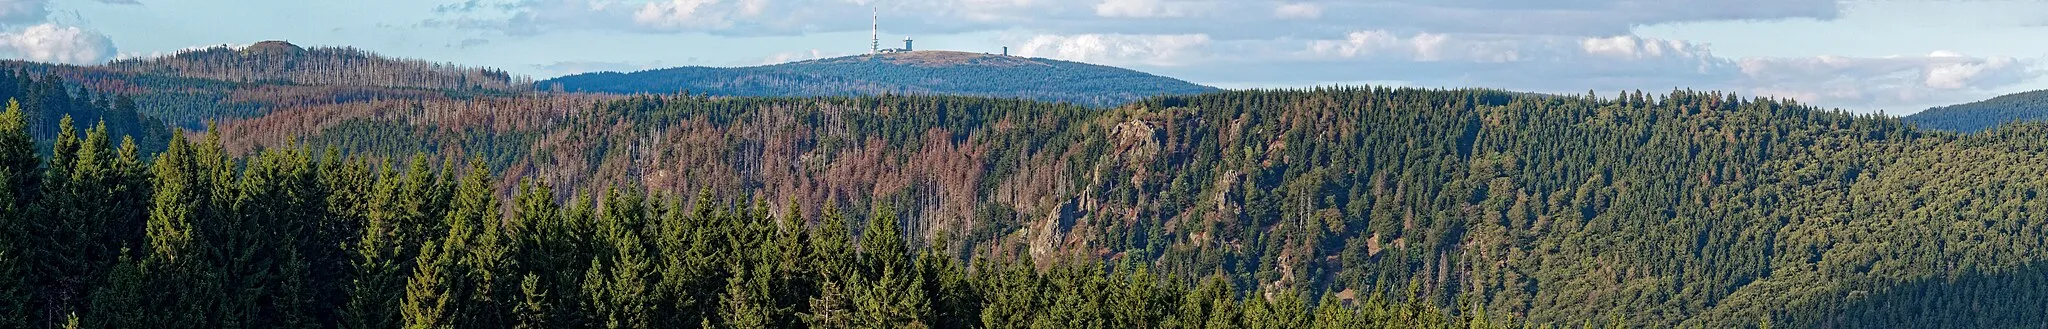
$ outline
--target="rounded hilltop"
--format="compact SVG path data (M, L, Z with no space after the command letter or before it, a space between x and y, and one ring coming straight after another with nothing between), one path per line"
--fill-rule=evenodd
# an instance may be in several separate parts
M840 64L873 61L902 66L935 67L968 66L1010 67L1023 66L1053 66L1050 62L1026 57L954 51L909 51L860 55L790 63L784 64Z
M904 51L847 56L751 67L681 67L624 73L604 72L570 75L540 82L535 86L574 92L631 94L646 93L671 93L684 89L697 94L723 96L833 96L899 94L934 94L995 97L1009 97L1100 106L1112 106L1159 95L1182 95L1212 92L1218 89L1185 81L1122 68L1061 60L954 51Z
M306 49L286 41L274 40L268 40L255 43L243 49L243 53L253 55L282 54L287 55L304 53Z

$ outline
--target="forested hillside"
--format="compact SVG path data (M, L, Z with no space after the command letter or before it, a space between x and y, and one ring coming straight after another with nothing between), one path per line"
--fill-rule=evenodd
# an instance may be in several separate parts
M133 98L123 95L99 93L67 83L67 79L52 75L37 77L24 72L0 71L0 99L6 100L6 108L24 109L25 126L35 140L49 141L61 134L57 128L61 122L69 120L86 127L102 125L116 136L132 137L144 153L148 153L163 149L173 133L163 121L140 112L137 103Z
M537 84L540 88L555 91L631 94L675 94L683 92L715 96L844 96L898 94L934 94L1021 98L1099 106L1113 106L1159 95L1183 95L1219 91L1215 88L1121 68L1047 59L944 51L918 51L853 56L750 67L683 67L627 73L607 72L580 74L546 80Z
M170 56L119 60L103 66L80 66L18 61L0 61L0 70L16 75L42 78L57 77L56 84L107 96L133 99L136 111L182 129L203 130L208 121L223 121L263 115L273 110L376 101L410 101L427 102L487 98L530 92L528 79L493 69L468 67L418 60L389 58L350 48L322 47L308 50L284 42L264 42L241 48L223 46L187 51ZM55 115L32 125L44 130L53 128Z
M197 143L178 137L153 160L141 160L132 144L111 147L106 129L92 129L81 138L66 120L47 158L38 158L21 110L0 111L0 328L783 328L1153 327L1356 328L1509 328L1475 306L1455 314L1420 302L1393 302L1376 296L1348 302L1326 293L1318 303L1302 290L1247 291L1216 275L1196 286L1139 262L1034 263L993 259L961 260L938 244L905 235L898 214L883 206L865 217L827 207L821 217L806 217L797 208L773 209L756 199L614 190L558 202L545 184L522 183L512 197L502 199L491 174L481 163L435 165L424 156L400 163L284 149L231 159L214 133Z
M1977 132L2008 123L2048 120L2048 90L2041 90L2005 95L1977 102L1932 108L1903 118L1905 120L1924 128L1964 132Z
M349 47L319 47L308 49L282 41L265 41L244 47L219 46L183 51L169 56L118 60L108 63L106 67L121 71L207 79L234 82L285 83L307 85L337 85L420 88L450 90L487 90L504 91L525 90L531 83L530 79L494 69L472 67L418 60L389 58Z
M500 107L464 102L342 111L287 111L222 127L228 151L322 146L393 160L426 151L479 159L501 173L495 188L512 191L524 180L558 187L552 199L570 199L628 185L660 193L712 191L819 218L830 205L857 212L888 208L901 215L908 241L957 258L1004 262L1144 264L1152 273L1189 280L1220 274L1239 292L1298 291L1310 300L1387 298L1449 309L1484 309L1490 319L1566 324L1609 319L1659 326L1747 327L1763 323L1794 327L1896 326L1979 327L2036 321L2028 307L2048 300L2033 284L2048 237L2039 224L2044 182L2037 164L2048 163L2047 128L2029 124L1971 136L1921 131L1897 119L1820 110L1790 102L1682 90L1663 95L1555 96L1478 90L1340 88L1241 92L1161 97L1106 110L1026 101L963 97L747 98L668 96ZM283 131L318 131L298 138Z

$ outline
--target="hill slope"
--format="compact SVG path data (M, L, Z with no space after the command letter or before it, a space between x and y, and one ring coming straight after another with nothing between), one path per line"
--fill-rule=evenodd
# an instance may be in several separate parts
M452 90L524 90L531 79L494 69L472 67L421 60L392 58L349 47L318 47L309 49L281 41L264 41L245 47L219 46L187 51L162 57L119 60L108 63L106 67L119 71L240 82L287 83L305 85L335 85L414 88Z
M1976 132L2007 123L2018 121L2037 121L2048 120L2048 90L2040 90L2000 96L1976 102L1933 108L1905 117L1905 121L1917 124L1923 128L1965 132Z
M1132 262L1179 279L1223 273L1238 290L1329 292L1341 296L1408 295L1448 308L1480 307L1497 317L1570 324L1617 317L1654 327L1748 327L1766 319L1785 327L1981 327L2036 322L2027 307L2048 301L2048 289L1997 289L2037 286L2048 246L2037 209L2048 209L2048 177L2036 175L2048 161L2044 126L2024 125L1968 136L1922 131L1894 118L1846 114L1773 101L1699 93L1595 99L1470 90L1330 89L1326 90L1230 92L1156 98L1107 110L1024 101L963 97L766 98L654 97L514 110L462 104L429 104L423 110L286 111L222 129L232 149L286 146L264 132L308 132L299 145L399 157L422 151L495 162L505 184L522 180L549 183L566 197L634 185L662 194L714 191L813 211L832 204L855 214L896 208L913 242L993 260Z
M187 51L163 57L117 60L104 65L84 66L21 61L0 61L0 70L21 72L30 77L49 78L99 93L135 98L138 111L175 126L195 130L203 129L207 121L238 119L262 115L277 109L370 101L468 99L483 96L497 96L530 91L530 79L493 69L383 56L353 48L337 47L302 48L282 41L267 41L242 48L223 46ZM37 130L50 127L42 121L31 123Z
M842 57L763 66L730 68L684 67L627 73L608 72L573 75L542 81L536 86L561 91L582 92L667 94L682 91L720 96L835 96L915 93L1024 98L1045 101L1061 101L1092 105L1114 105L1158 95L1180 95L1210 92L1218 89L1169 78L1119 68L1058 60L944 51L920 51L914 52Z

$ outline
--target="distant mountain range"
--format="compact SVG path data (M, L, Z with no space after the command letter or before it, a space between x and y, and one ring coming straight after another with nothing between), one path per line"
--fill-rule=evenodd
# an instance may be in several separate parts
M1963 132L1974 132L1996 127L2003 124L2019 121L2039 121L2048 120L2048 90L2039 90L2001 96L1976 102L1932 108L1903 118L1905 121L1913 123L1923 128Z
M246 47L217 46L178 52L168 56L115 60L104 65L84 66L21 61L0 61L0 69L19 73L60 84L74 84L96 92L135 98L139 112L185 129L203 129L207 121L231 120L262 115L279 108L378 100L418 100L516 94L530 91L531 79L496 69L384 56L350 47L304 47L281 41L262 41Z
M948 51L918 51L912 52L850 56L753 67L683 67L626 73L608 72L571 75L535 83L538 88L554 91L632 94L636 93L671 94L682 92L718 96L829 96L895 94L939 94L1021 98L1102 106L1121 104L1152 96L1200 94L1220 89L1122 68L1048 59Z

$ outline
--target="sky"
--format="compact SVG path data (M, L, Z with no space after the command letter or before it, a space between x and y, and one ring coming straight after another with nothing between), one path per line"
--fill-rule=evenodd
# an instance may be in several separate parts
M170 54L183 49L281 39L304 46L351 46L387 55L499 68L540 78L595 71L624 71L679 66L746 66L865 53L870 47L871 14L879 11L884 48L914 37L918 49L997 53L1007 46L1012 54L1120 66L1225 88L1278 88L1361 84L1456 88L1475 87L1556 93L1612 95L1620 91L1721 90L1741 95L1792 98L1803 103L1867 113L1905 115L1933 106L1967 102L2013 92L2047 89L2048 0L859 0L0 0L0 57L79 64Z

